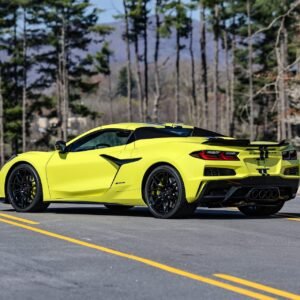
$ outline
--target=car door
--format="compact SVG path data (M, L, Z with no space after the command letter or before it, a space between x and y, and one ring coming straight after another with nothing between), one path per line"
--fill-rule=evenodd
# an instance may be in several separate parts
M112 182L118 171L119 167L106 157L125 157L130 155L131 150L126 147L126 143L131 131L126 130L111 129L109 130L103 130L84 136L67 147L66 153L61 153L57 150L47 164L47 176L50 194L53 200L62 201L100 201L111 186Z

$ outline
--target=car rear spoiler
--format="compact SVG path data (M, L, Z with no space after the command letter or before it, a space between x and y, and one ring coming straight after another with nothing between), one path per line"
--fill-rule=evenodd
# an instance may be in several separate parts
M289 145L289 143L285 140L282 141L276 144L272 143L268 144L268 143L261 144L257 143L255 144L251 144L250 140L246 139L232 139L214 138L210 138L202 144L217 146L233 146L240 147L259 148L276 147L280 147Z

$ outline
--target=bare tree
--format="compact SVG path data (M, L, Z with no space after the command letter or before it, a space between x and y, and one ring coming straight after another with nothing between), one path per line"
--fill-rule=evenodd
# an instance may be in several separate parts
M144 104L143 93L141 76L141 72L139 58L139 39L137 34L135 34L134 38L134 42L135 62L135 71L137 86L137 93L140 104L139 108L140 120L144 120Z
M68 74L67 67L66 46L66 22L64 14L62 14L61 40L60 65L61 63L61 79L62 107L61 112L62 110L62 121L63 139L66 141L68 137L68 123L69 109L68 88Z
M193 115L192 113L193 124L196 126L198 122L199 117L198 114L199 111L198 106L198 102L196 90L196 86L195 69L195 62L193 46L193 26L192 13L191 11L190 21L189 19L190 24L189 39L189 51L190 55L191 71L191 91L193 107Z
M175 94L175 115L174 122L177 123L178 123L180 114L180 54L181 50L180 39L180 33L178 27L176 30L176 74ZM181 2L182 1L178 0L177 3L180 4Z
M288 32L286 27L284 27L283 30L283 42L281 46L282 50L281 49L283 63L284 65L285 70L287 70L288 64ZM291 108L290 105L290 100L288 94L286 90L287 87L285 85L285 115L289 117ZM287 138L290 139L292 138L292 132L291 123L288 117L286 124L287 130Z
M143 29L144 53L143 57L144 63L144 103L143 107L144 111L143 110L144 121L146 121L149 119L148 112L148 30L148 19L147 0L143 0L143 5L142 9L143 15Z
M132 121L132 85L131 87L132 79L131 56L130 48L129 35L129 25L128 10L126 2L126 0L123 0L124 13L125 19L125 36L126 50L127 62L126 66L127 74L127 117L128 121Z
M158 111L160 106L161 94L160 74L159 69L159 61L160 39L160 29L161 25L160 14L160 9L162 2L162 0L156 0L155 11L156 32L155 36L155 40L154 61L154 69L155 91L154 104L153 106L152 119L154 122L158 122Z
M212 126L211 126L213 130L218 131L219 129L219 96L218 98L219 90L219 5L217 0L214 6L214 22L213 26L214 28L214 51L213 72L213 91L212 122Z
M62 133L62 87L62 72L61 55L61 51L60 42L59 42L56 47L57 59L57 65L56 84L56 92L57 104L56 102L57 117L58 121L57 122L57 136L58 140L63 138ZM59 11L56 7L56 14L59 15ZM56 26L58 26L58 22L56 20Z
M253 39L252 35L251 14L251 4L250 0L247 0L246 7L247 5L247 13L248 33L248 68L249 88L249 99L250 117L249 115L250 123L250 140L252 141L254 138L254 113L253 92Z
M233 28L232 35L231 54L231 58L230 79L230 94L231 96L229 110L229 121L228 119L229 125L229 135L232 136L234 135L234 111L235 109L234 105L235 101L235 81L236 59L235 55L236 51L236 35L235 28L236 24L235 16L233 16L233 25L232 23ZM231 0L231 4L233 4L234 0Z
M202 0L199 2L200 8L200 38L199 43L200 41L201 61L201 77L200 75L201 80L202 100L203 107L201 111L202 112L201 117L201 125L205 127L208 127L208 94L208 89L207 68L206 46L206 21L205 8L204 1Z
M22 94L22 151L26 153L26 114L27 94L27 16L26 7L23 7L23 59L23 66L22 75L23 79Z
M278 106L277 138L278 140L287 139L286 113L287 112L286 105L287 99L286 101L287 94L286 96L285 75L285 61L286 63L285 55L286 57L285 48L285 35L284 30L285 32L285 17L283 17L281 21L280 27L278 31L277 36L275 50L277 62L277 67L278 71L276 83L276 94Z
M229 40L226 26L226 22L224 18L223 22L223 26L222 30L225 55L225 71L226 75L225 92L225 119L223 116L222 120L223 122L222 127L224 132L229 135L230 133L230 121L231 91L231 84L230 67L230 63L229 59L230 55L229 46ZM222 10L224 10L224 6L222 3Z
M144 100L142 78L142 74L140 64L140 60L141 58L140 53L140 49L139 38L143 31L143 25L141 21L141 6L142 2L139 0L133 0L128 2L131 4L128 7L128 15L130 19L131 23L131 27L130 36L133 42L134 47L135 67L135 77L137 85L137 95L139 103L139 119L143 121L145 120L144 111L145 111L144 106Z
M111 72L109 69L109 74L107 75L108 83L108 89L110 108L110 121L112 124L114 120L113 115L113 101L112 84ZM110 67L110 55L108 55L108 64Z

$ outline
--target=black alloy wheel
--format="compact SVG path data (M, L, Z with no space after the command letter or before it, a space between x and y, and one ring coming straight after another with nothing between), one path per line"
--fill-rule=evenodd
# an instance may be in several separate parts
M284 204L284 201L282 201L277 204L278 205L262 206L255 205L243 206L237 208L241 211L239 212L241 212L247 216L254 217L265 217L278 213L282 208Z
M49 203L44 203L42 197L42 187L40 179L35 169L31 165L25 164L20 164L13 169L10 174L7 183L6 191L6 195L9 201L16 211L21 212L33 212L42 211L46 209L49 205Z
M149 208L151 213L158 218L168 218L181 217L186 216L193 213L196 208L195 204L190 204L186 202L185 195L185 191L184 184L178 172L172 167L168 165L161 165L153 170L148 177L146 181L144 191L144 195L145 201Z

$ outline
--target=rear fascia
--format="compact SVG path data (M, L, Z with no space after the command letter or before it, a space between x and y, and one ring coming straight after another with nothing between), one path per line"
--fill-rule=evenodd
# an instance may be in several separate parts
M198 197L197 201L199 206L206 207L216 207L239 206L245 205L250 203L252 204L271 205L279 201L286 201L295 197L298 189L299 183L299 179L285 179L281 177L273 176L254 176L241 179L210 181L206 183ZM271 201L269 200L259 200L247 199L247 197L253 188L259 188L263 189L278 188L280 197Z

